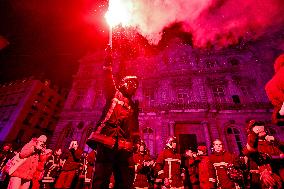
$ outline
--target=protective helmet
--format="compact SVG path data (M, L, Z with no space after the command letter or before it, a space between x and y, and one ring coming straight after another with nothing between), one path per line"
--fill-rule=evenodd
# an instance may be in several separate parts
M203 154L207 154L207 147L203 145L201 145L197 147L197 151L198 150L203 152Z
M249 133L252 129L254 126L263 126L266 124L262 121L250 120L247 126L247 132Z
M173 148L172 143L175 143L173 142L177 143L177 140L175 136L172 136L168 138L167 141L166 146L170 148Z
M138 149L136 149L140 152L141 152L143 151L140 151L140 146L144 146L144 148L143 153L144 151L146 154L147 150L147 149L145 141L141 140L140 141L138 144Z
M133 88L137 89L139 84L137 76L125 76L120 82L119 86L118 87L119 90L126 88L129 88L130 84Z

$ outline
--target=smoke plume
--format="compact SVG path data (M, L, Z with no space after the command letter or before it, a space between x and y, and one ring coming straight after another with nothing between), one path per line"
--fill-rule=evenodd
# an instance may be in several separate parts
M147 38L150 43L157 44L161 38L163 29L174 23L182 23L184 31L191 33L193 38L193 42L195 46L202 47L211 44L215 46L225 46L237 43L240 39L245 40L257 39L259 37L267 33L273 32L284 26L284 0L124 0L124 2L131 5L129 10L132 16L129 25L137 28L142 35Z

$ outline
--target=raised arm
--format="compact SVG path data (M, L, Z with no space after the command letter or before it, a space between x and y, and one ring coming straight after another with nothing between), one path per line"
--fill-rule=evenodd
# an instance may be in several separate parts
M104 74L104 90L107 101L109 99L112 99L116 91L116 86L113 78L112 65L113 59L112 55L112 51L110 47L108 46L106 49L106 55L104 64L103 68Z
M24 146L20 152L19 157L22 158L26 158L34 154L35 152L35 148L36 142L33 138L30 142L25 145Z

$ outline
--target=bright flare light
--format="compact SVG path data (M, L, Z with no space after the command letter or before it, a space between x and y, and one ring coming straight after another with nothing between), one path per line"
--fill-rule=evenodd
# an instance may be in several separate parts
M132 11L132 4L130 0L109 0L109 5L108 10L105 15L107 22L111 28L116 26L120 24L122 24L122 26L126 26L129 24L131 16L130 11L131 9Z

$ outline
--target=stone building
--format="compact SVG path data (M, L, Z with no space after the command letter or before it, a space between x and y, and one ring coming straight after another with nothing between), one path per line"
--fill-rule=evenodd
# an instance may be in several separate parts
M40 82L40 80L32 79L23 79L1 84L0 89L0 142L12 142L21 145L29 141L33 137L37 137L43 134L51 136L54 130L64 103L65 101L66 91L52 88L49 81Z
M218 138L223 139L226 149L238 154L246 142L246 124L248 120L253 119L265 121L268 126L268 133L273 134L279 138L284 138L283 128L271 124L271 116L272 108L265 94L264 85L271 77L273 73L272 64L263 63L262 59L250 50L246 49L229 48L221 50L207 51L195 49L187 45L175 43L154 55L142 55L130 61L121 61L118 57L114 64L115 76L120 77L124 75L138 75L140 84L135 98L139 100L140 110L139 120L141 137L145 140L152 156L156 156L164 147L166 139L173 135L177 136L179 143L179 149L182 153L185 148L192 147L202 144L209 148L213 139ZM88 150L85 144L86 139L99 118L105 101L103 96L102 75L103 54L98 52L87 55L80 60L80 67L74 78L73 85L66 102L52 141L52 146L68 147L70 141L74 139L79 141L80 146Z

